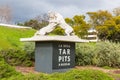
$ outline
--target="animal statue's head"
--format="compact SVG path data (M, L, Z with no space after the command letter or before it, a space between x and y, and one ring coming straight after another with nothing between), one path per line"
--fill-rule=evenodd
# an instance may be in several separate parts
M57 12L49 11L48 14L50 24L52 22L61 23L61 21L64 22L64 17L63 19L62 15Z
M52 20L57 18L56 13L57 12L49 11L48 14L49 20Z

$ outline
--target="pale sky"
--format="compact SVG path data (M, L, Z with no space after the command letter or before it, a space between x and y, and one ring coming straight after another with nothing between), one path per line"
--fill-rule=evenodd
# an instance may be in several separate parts
M0 6L5 5L7 5L11 7L12 9L13 18L14 22L19 22L24 21L26 20L34 17L41 14L46 13L49 11L56 11L60 13L64 17L73 17L75 15L80 15L84 14L84 16L86 12L94 11L103 10L107 10L112 11L114 8L119 7L120 7L120 0L0 0Z

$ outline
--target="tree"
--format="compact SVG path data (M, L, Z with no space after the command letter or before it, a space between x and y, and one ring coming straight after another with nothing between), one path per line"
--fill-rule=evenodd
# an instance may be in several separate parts
M23 23L24 26L28 26L34 28L32 29L37 29L38 30L47 25L48 23L48 18L47 14L41 14L43 15L39 15L32 19L30 19L30 20ZM21 24L20 23L20 25L21 25Z
M65 18L66 23L67 23L71 26L73 26L74 22L71 18Z
M92 27L95 28L96 26L100 26L103 25L106 20L110 20L112 18L112 14L107 11L104 11L100 10L96 12L88 12L87 14L89 15L90 19L90 24L92 24Z
M45 13L40 15L39 15L34 18L36 20L40 23L46 23L44 24L48 23L49 17L47 16L49 15Z
M55 29L49 34L54 35L64 35L65 33L64 29L61 28L61 27L57 25Z
M32 19L30 20L25 22L24 25L24 26L28 26L33 28L34 29L39 29L40 27L40 26L37 20Z
M116 41L120 41L120 16L115 16L117 17L114 17L110 20L106 20L104 23L104 24L105 25L97 26L96 30L97 28L98 33L98 37L102 40L108 40L116 42Z
M10 23L11 21L12 16L11 13L11 8L8 6L0 6L0 23Z
M89 23L88 25L84 19L85 19L85 16L81 15L76 15L72 18L74 19L66 18L65 20L67 23L73 27L75 34L79 36L80 37L84 37L84 35L86 35L89 28Z

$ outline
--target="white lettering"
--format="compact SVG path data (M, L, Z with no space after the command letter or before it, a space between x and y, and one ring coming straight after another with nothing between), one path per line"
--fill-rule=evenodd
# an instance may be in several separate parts
M70 56L59 56L58 59L59 62L70 62Z
M59 54L58 59L58 66L70 66L71 57L70 56L71 52L70 48L71 46L67 44L62 44L58 45L59 49L58 48L59 53L57 54Z
M67 49L67 54L71 55L70 54L70 49Z
M62 54L65 55L70 55L70 49L59 49L59 54L62 55Z
M68 56L67 61L70 62L70 56Z
M69 66L71 64L69 63L59 63L58 67L59 66Z
M63 49L63 53L61 54L66 54L66 51L67 50Z
M62 52L62 49L59 49L59 53L61 56Z
M67 61L68 56L64 56L65 62Z
M62 60L62 56L58 56L60 57L58 59L60 63Z

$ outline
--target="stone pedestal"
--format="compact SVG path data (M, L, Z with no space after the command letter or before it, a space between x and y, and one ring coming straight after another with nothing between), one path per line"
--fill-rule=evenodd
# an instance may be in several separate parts
M89 42L87 41L79 39L77 36L34 36L36 37L28 38L21 38L21 41L34 41L36 46L35 47L35 70L39 72L49 73L58 72L62 72L72 68L75 66L75 42Z
M38 71L47 73L58 72L60 71L61 72L65 71L70 68L73 68L75 65L75 43L73 42L65 42L55 41L51 41L49 42L36 42L35 57L35 70Z

